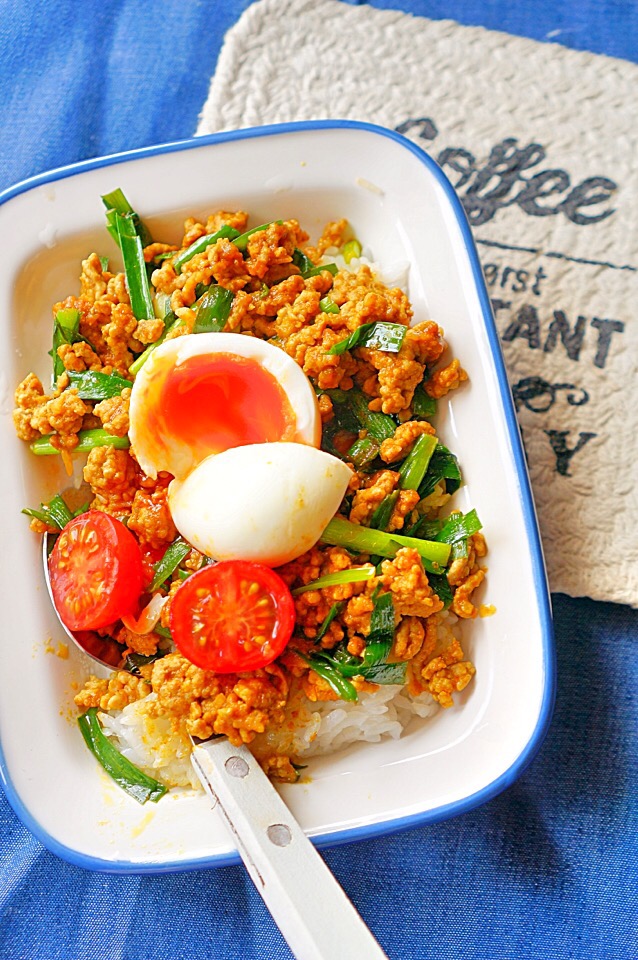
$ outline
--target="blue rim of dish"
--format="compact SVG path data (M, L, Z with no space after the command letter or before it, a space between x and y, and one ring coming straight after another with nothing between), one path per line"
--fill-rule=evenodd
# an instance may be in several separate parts
M424 812L326 834L311 838L316 847L331 847L440 822L478 807L509 787L523 773L540 748L551 719L555 697L555 655L551 607L541 543L523 448L497 330L474 239L461 202L443 171L425 151L395 131L373 124L348 120L316 120L263 126L215 134L143 148L81 162L49 171L19 183L0 194L0 205L32 188L98 168L157 155L187 150L223 142L307 131L349 129L364 131L391 139L415 155L428 169L444 192L456 217L470 265L495 368L516 474L531 558L542 638L544 677L543 695L536 726L525 747L511 766L487 786L465 798ZM78 852L60 843L48 834L27 810L7 774L4 752L0 743L0 782L15 813L49 851L74 865L95 871L125 874L156 874L234 865L242 861L237 853L218 854L190 860L155 863L138 863L123 860L107 861Z

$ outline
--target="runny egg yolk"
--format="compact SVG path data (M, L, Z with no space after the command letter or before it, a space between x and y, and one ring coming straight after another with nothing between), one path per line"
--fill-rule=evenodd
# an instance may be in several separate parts
M234 447L257 443L293 440L296 432L296 417L286 394L273 375L254 359L221 352L213 354L191 356L171 369L163 383L160 404L149 419L148 428L152 431L157 428L165 435L177 437L189 446L198 459Z

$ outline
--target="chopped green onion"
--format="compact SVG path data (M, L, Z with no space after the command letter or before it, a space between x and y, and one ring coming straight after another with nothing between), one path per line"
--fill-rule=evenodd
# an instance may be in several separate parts
M283 225L283 220L276 220L274 221L268 222L255 227L238 236L237 238L233 240L234 244L243 254L247 249L249 239L255 234L259 232L264 231L275 224L279 225Z
M351 702L357 701L358 697L356 689L353 684L340 673L332 663L320 656L316 656L308 657L298 651L296 651L318 676L325 680L340 699Z
M150 288L144 256L142 242L137 232L133 215L121 215L117 214L115 220L119 243L123 258L126 282L131 302L131 308L134 315L138 320L154 318L155 314L151 297Z
M162 626L158 623L153 629L153 633L154 633L163 638L172 641L173 639L171 631L167 628Z
M134 375L137 374L152 352L166 339L169 332L175 328L182 325L182 321L172 313L168 313L164 319L165 326L163 332L157 340L147 346L145 350L141 353L129 367L129 372Z
M326 296L319 301L319 305L321 312L327 314L331 314L336 315L340 313L340 308L330 297Z
M347 391L337 390L331 390L325 391L332 400L336 418L343 429L349 429L356 433L359 429L366 430L373 440L380 442L393 436L398 425L391 416L382 413L370 411L368 406L369 400L361 391L353 388Z
M406 533L407 536L411 536L429 540L436 540L438 534L441 530L443 526L443 521L438 519L431 520L425 517L421 517Z
M399 353L408 328L402 324L375 321L360 326L345 339L332 346L327 353L331 355L339 355L356 347L366 347L392 353Z
M124 662L123 669L137 676L140 676L140 668L159 659L165 655L165 651L159 651L150 655L146 655L135 653L128 654Z
M72 520L75 514L71 512L62 497L58 494L53 497L48 503L41 503L40 509L24 508L21 512L26 515L38 519L49 526L52 526L62 530L66 524Z
M107 270L108 270L109 261L109 257L100 256L99 258L101 269L103 272Z
M184 265L196 255L201 253L220 239L227 239L233 241L240 237L240 232L229 225L224 225L213 234L207 234L201 237L178 255L173 262L173 267L178 275Z
M383 685L405 684L407 676L407 662L397 662L387 663L383 662L366 668L364 676L367 681Z
M412 415L414 419L428 419L434 416L437 410L437 404L436 400L427 394L421 385L417 387L413 395L412 408Z
M408 490L418 490L427 470L430 461L437 446L438 442L436 437L428 434L421 434L416 440L410 453L402 464L399 470L401 488Z
M364 567L354 568L339 571L325 575L312 582L292 590L293 597L309 591L341 584L366 581L374 578L375 574L374 567Z
M204 294L200 301L197 309L193 333L212 332L219 332L223 330L227 322L234 298L234 293L230 290L220 286L213 286L208 293Z
M315 267L314 263L299 249L295 248L292 259L293 264L298 267L302 276L304 276Z
M453 494L461 485L462 477L457 457L440 443L432 455L426 474L418 489L421 500L430 495L441 480L445 481L446 493Z
M334 517L329 523L319 539L324 543L340 546L359 552L386 557L393 558L401 547L410 547L416 549L424 562L425 569L438 574L447 563L450 552L450 546L441 542L423 540L380 531L349 522L344 517Z
M331 263L326 263L315 266L301 275L306 279L315 276L317 276L326 271L333 276L337 275L338 269L337 264Z
M123 389L132 387L131 381L113 374L105 374L101 372L88 370L79 372L68 371L70 386L77 388L79 397L83 399L96 400L102 400L120 395Z
M107 210L107 228L115 241L119 244L116 221L116 216L130 216L135 226L136 232L140 238L143 247L148 246L152 241L152 237L148 229L137 213L133 209L121 189L118 188L110 193L102 196L102 200Z
M54 321L53 342L50 354L53 360L53 384L65 370L63 361L58 355L58 348L66 343L70 345L86 339L79 334L80 312L75 309L63 309L56 312Z
M374 606L370 620L370 631L366 640L366 645L363 655L362 667L365 669L386 662L393 642L395 627L395 612L391 593L378 593L374 598Z
M371 516L369 526L374 529L382 530L386 530L388 526L397 501L399 496L399 489L385 496L376 508Z
M331 624L341 611L345 605L345 601L332 604L328 613L321 625L314 640L315 643L319 643L326 634Z
M377 457L379 453L379 444L368 436L355 441L346 453L346 458L351 461L357 470L365 470Z
M438 541L451 544L468 537L477 532L482 528L482 524L478 517L476 510L472 509L467 514L457 513L452 514L447 519L443 527L435 539Z
M361 245L357 239L352 239L344 244L341 249L342 256L348 265L352 259L361 257L362 251Z
M79 443L69 452L78 453L87 452L96 447L105 446L112 446L118 449L126 449L131 445L128 436L120 437L110 434L101 428L97 428L78 431ZM53 446L50 441L54 433L37 438L30 446L31 451L37 455L50 455L59 454L60 450Z
M173 573L192 548L186 541L179 537L168 546L163 556L154 566L154 576L148 588L148 592L152 593L162 586L165 582Z
M446 575L440 575L428 573L428 579L429 585L443 603L446 610L453 602L453 592Z
M167 787L148 776L121 754L104 733L97 717L97 709L93 707L79 717L78 722L83 737L88 747L106 772L122 789L141 804L149 800L156 803L167 791Z

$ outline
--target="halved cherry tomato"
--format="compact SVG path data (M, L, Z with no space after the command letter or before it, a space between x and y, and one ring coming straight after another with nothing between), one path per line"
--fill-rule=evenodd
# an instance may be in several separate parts
M171 632L177 646L183 655L197 666L220 673L250 671L270 664L285 648L292 634L295 618L294 602L286 584L273 570L259 563L231 560L207 566L189 577L178 589L171 603L169 618Z
M134 610L142 589L143 575L142 555L137 540L120 521L101 511L91 510L71 520L60 533L49 559L49 574L55 606L63 622L72 631L97 629L108 625Z

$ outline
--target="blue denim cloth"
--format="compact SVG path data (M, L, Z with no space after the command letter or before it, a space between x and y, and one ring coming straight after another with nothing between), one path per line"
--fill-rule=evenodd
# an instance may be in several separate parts
M558 664L558 697L553 725L536 761L511 788L481 808L442 824L325 851L326 860L392 959L483 960L631 960L638 957L637 740L638 614L624 607L556 596L554 600ZM139 0L21 3L0 1L0 189L46 169L96 156L192 135L225 32L248 6L251 0L165 0L153 4ZM291 956L242 867L154 877L91 874L56 859L25 830L0 793L0 957L15 960L278 960ZM637 57L638 4L617 0L512 3L507 0L397 0L370 5L457 20L626 58Z

